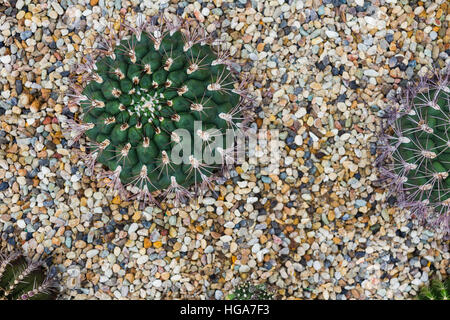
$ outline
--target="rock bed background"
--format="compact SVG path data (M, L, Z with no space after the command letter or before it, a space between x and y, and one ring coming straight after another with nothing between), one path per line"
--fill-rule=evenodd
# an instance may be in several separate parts
M53 265L52 272L58 273L63 285L62 299L170 299L174 298L223 299L238 282L266 282L278 299L407 299L415 295L419 287L428 282L428 274L448 275L449 246L430 230L425 230L406 219L404 213L391 206L393 199L376 182L377 176L373 164L376 154L376 136L381 116L390 96L416 74L422 74L431 66L442 66L449 63L449 5L444 0L430 1L383 0L227 1L147 1L139 5L138 1L46 1L13 0L0 5L0 147L0 226L2 241L12 245L20 243L30 256L45 256ZM69 85L70 67L82 58L101 26L118 19L120 9L154 15L159 9L168 7L171 12L193 16L226 40L243 73L256 76L251 89L258 101L256 128L279 130L282 144L279 170L272 171L252 158L237 167L232 179L217 187L218 197L211 194L185 206L174 207L169 200L163 210L149 207L142 212L135 203L125 203L105 189L104 182L88 175L78 153L79 145L69 148L58 119L62 114L69 115L63 96Z

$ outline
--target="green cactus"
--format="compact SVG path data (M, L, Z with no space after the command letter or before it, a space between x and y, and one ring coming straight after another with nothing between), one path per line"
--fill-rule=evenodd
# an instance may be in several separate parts
M248 96L243 88L244 82L235 87L235 77L231 71L228 55L222 51L217 52L212 48L210 39L200 26L192 26L190 21L182 22L174 16L170 21L162 15L154 24L138 19L138 27L134 28L124 25L133 32L128 38L120 37L120 42L113 38L103 41L101 46L96 49L102 53L94 60L88 57L87 62L81 69L86 82L84 88L73 95L70 103L82 106L82 123L71 123L77 139L84 133L91 141L90 152L88 158L90 168L97 161L110 170L107 176L111 179L111 186L123 194L127 193L125 189L137 189L135 199L154 202L153 193L158 191L164 195L174 192L178 199L192 195L186 190L193 185L199 190L210 187L215 174L231 166L234 153L234 139L226 139L227 134L235 135L243 131L245 124L243 111L249 104Z
M234 292L226 297L230 300L269 300L273 299L273 295L266 290L266 286L263 284L253 285L247 282L245 282L234 289Z
M450 278L445 279L447 280L442 281L438 279L433 279L428 286L423 287L420 291L418 295L417 299L422 300L450 300Z
M381 168L382 175L392 183L390 189L396 191L401 206L411 209L413 216L441 230L448 235L449 231L450 211L450 101L450 68L448 67L430 77L423 78L420 82L407 90L400 102L400 108L393 108L388 112L389 126L392 134L384 134L380 139L383 150L378 162L382 162L387 158L391 159L391 162Z
M17 252L10 253L0 253L0 300L56 300L57 292L54 281L46 275L46 270L41 261L37 262L31 262L21 254Z

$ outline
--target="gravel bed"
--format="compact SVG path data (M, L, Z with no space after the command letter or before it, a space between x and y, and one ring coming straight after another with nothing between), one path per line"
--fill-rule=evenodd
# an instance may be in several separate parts
M54 1L11 0L0 5L0 228L4 242L13 245L19 243L30 256L47 255L60 276L63 287L61 299L224 299L237 284L246 281L267 283L278 299L409 299L436 273L446 276L449 272L449 245L437 235L408 220L403 212L392 205L394 199L377 182L377 173L373 166L380 120L389 98L409 80L433 67L450 64L450 6L447 1L367 0L330 0L146 1L68 0ZM273 170L267 164L264 145L250 148L250 157L232 172L232 178L216 188L217 196L212 193L176 208L169 199L162 209L150 206L141 211L137 203L123 202L87 171L79 153L86 145L83 140L69 148L58 118L65 114L71 66L80 61L108 21L117 21L124 12L133 23L137 12L152 16L164 8L174 13L194 17L228 43L233 57L241 66L242 73L255 77L250 89L257 99L255 129L279 130L280 145L279 167Z

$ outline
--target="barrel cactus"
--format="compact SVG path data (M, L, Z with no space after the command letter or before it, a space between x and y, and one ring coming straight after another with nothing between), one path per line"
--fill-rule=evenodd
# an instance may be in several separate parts
M447 238L449 231L450 197L450 89L450 67L443 70L434 72L432 76L423 77L418 83L405 91L396 107L387 111L388 127L381 137L382 154L378 160L381 165L381 172L384 179L388 180L390 184L389 189L396 192L399 202L402 207L410 209L412 216L429 225L435 227L438 232L443 232Z
M109 178L111 187L125 197L157 204L156 195L164 196L173 193L177 201L191 197L190 186L197 192L209 189L220 174L228 171L235 162L237 137L245 132L251 100L246 90L248 80L240 81L227 52L193 20L170 16L166 13L146 19L139 13L135 27L122 22L117 34L111 27L108 35L102 35L91 55L85 56L85 63L75 69L73 91L70 95L69 107L78 106L82 115L77 119L69 120L69 128L72 132L71 144L84 134L90 141L88 153L85 159L91 170L97 161L109 170L101 176Z
M272 300L274 295L267 291L265 284L252 285L251 283L245 282L234 289L233 293L226 297L230 300Z
M433 279L428 286L423 287L420 291L417 298L420 300L450 300L450 278L446 278L448 279L442 281L438 279Z
M46 270L42 261L35 262L31 262L20 253L16 252L10 253L0 253L0 300L51 300L56 299L57 291L55 283L51 278L47 276Z

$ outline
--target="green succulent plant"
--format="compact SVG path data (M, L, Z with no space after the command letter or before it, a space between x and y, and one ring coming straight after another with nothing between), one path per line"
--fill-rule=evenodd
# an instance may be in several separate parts
M448 235L450 230L449 226L450 218L450 67L448 67L443 70L436 71L434 75L422 78L419 83L407 88L399 102L399 107L392 108L387 112L388 128L381 138L382 153L378 161L383 164L381 168L381 173L390 183L390 189L396 192L401 206L410 209L413 216L443 232ZM388 158L390 162L384 162Z
M81 123L70 122L76 140L84 133L90 141L88 160L91 169L97 161L110 170L106 176L111 179L111 187L125 195L130 188L138 199L155 203L154 191L164 194L175 193L177 200L192 196L188 189L193 184L198 191L211 188L215 175L230 168L233 162L235 149L234 142L237 134L245 130L244 110L249 107L249 98L244 88L247 82L238 83L231 67L227 52L213 48L211 39L201 26L192 25L192 21L172 17L168 19L163 15L146 21L140 14L136 28L123 24L123 30L132 30L131 35L104 36L96 48L97 58L86 57L87 62L77 70L83 75L83 83L81 87L74 86L76 94L72 95L69 104L81 106L82 112Z
M269 293L266 288L264 284L253 285L247 282L245 282L234 289L233 293L226 297L230 300L269 300L273 299L273 294Z
M428 286L423 287L420 291L418 295L417 299L422 300L450 300L450 278L443 281L438 279L433 279Z
M35 262L31 262L20 253L16 252L9 253L0 253L0 300L55 300L57 295L57 290L55 286L55 282L48 276L42 261Z

